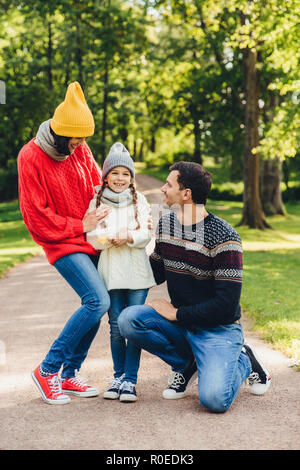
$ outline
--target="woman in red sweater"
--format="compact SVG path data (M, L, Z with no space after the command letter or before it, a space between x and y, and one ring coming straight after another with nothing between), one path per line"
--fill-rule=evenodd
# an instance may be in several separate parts
M86 213L91 199L94 195L94 187L102 183L100 170L85 140L94 133L94 120L79 83L75 82L69 85L64 101L56 108L53 118L41 124L36 137L26 144L21 150L18 157L19 189L20 208L26 225L34 240L43 247L48 260L66 280L81 298L81 306L70 318L42 362L32 373L32 377L39 389L44 400L50 404L64 404L70 401L69 394L87 397L98 395L98 390L90 386L77 375L100 325L101 318L109 309L109 296L104 284L97 271L98 253L86 242L85 233L94 229L100 220L108 216L107 209L99 209L91 213ZM62 366L61 380L58 377L58 372Z

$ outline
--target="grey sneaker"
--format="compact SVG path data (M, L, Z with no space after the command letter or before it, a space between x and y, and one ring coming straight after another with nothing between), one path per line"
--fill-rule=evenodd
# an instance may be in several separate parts
M114 400L119 398L120 394L120 388L125 374L124 373L121 377L113 379L110 386L103 394L103 398L108 399Z
M137 399L136 389L135 388L135 384L130 382L125 381L121 384L120 391L120 401L125 402L135 402Z

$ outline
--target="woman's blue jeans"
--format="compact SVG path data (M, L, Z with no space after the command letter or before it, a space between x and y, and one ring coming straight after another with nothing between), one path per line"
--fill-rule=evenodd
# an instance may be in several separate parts
M126 339L121 334L118 325L118 319L120 314L126 307L136 305L143 305L146 299L148 293L148 289L140 289L136 290L126 289L114 289L109 291L110 297L111 305L108 311L110 328L110 341L114 370L114 378L118 378L125 374L123 381L129 381L136 384L140 360L141 350L128 340L126 345Z
M75 370L79 370L88 353L91 344L99 328L102 316L108 311L110 304L110 299L107 290L103 281L100 277L97 270L97 265L98 257L94 257L83 253L75 253L65 256L57 260L54 265L58 271L71 286L81 299L81 307L70 317L62 331L51 347L47 355L41 365L44 371L54 373L58 372L63 365L61 378L68 378L75 375Z
M244 341L242 327L238 324L225 325L214 328L199 328L193 333L177 324L166 319L160 315L151 307L145 305L126 308L119 317L119 327L122 334L138 346L157 356L170 365L173 371L183 372L195 357L198 370L198 389L199 399L202 405L213 412L223 412L227 411L235 399L241 386L251 371L250 361L247 355L242 352Z

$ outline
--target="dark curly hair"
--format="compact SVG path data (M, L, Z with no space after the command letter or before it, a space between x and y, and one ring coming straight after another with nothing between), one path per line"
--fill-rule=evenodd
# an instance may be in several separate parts
M208 195L210 191L212 183L212 175L199 164L194 162L190 162L180 161L170 166L169 171L177 171L179 172L177 180L179 185L180 189L190 189L192 194L192 199L195 204L206 204Z

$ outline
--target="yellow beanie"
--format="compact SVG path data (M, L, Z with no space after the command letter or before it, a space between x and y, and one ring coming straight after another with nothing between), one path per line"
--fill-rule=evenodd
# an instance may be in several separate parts
M54 115L50 123L52 130L58 135L68 137L86 137L94 135L94 120L91 112L86 102L82 88L78 82L73 82L68 87L64 101L56 108Z

